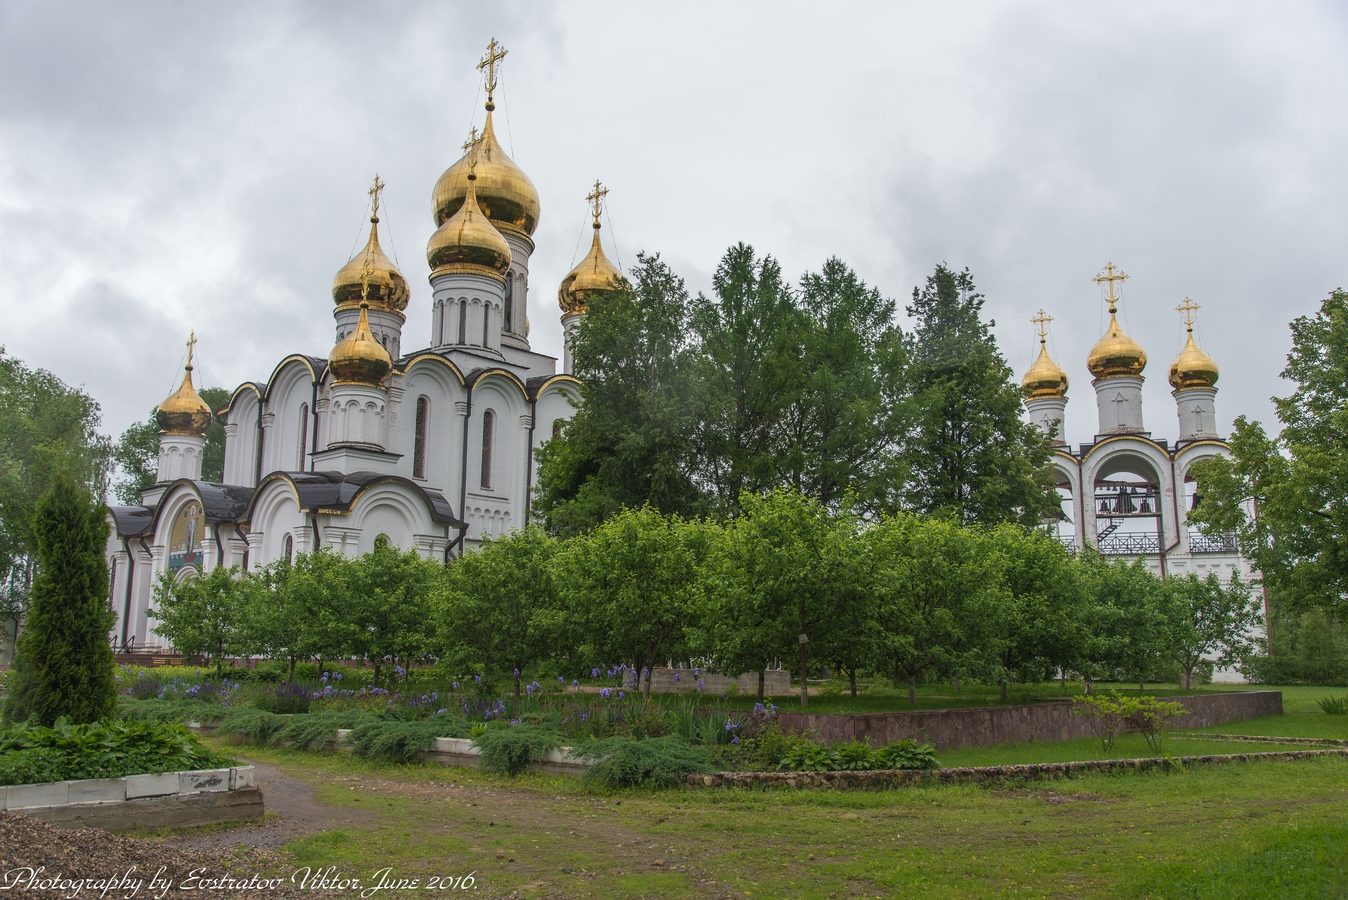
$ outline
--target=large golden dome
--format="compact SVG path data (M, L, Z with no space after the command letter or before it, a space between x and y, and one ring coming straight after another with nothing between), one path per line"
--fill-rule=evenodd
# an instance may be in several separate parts
M370 193L372 200L369 236L366 245L337 272L332 281L332 295L336 305L355 307L365 297L371 305L401 312L407 308L410 290L405 278L383 252L378 239L378 224L379 196L384 184L376 174Z
M562 280L558 293L559 306L566 314L583 314L586 310L590 299L597 294L615 290L615 281L625 283L622 273L604 254L600 237L600 225L597 219L593 226L594 230L591 248L578 265Z
M503 278L511 263L511 251L504 237L486 216L476 195L476 181L470 172L466 179L467 189L465 200L451 216L443 221L428 242L427 258L432 270L431 277L452 273L478 274L497 279Z
M530 180L505 152L495 135L492 112L495 106L489 98L484 129L477 145L476 188L477 198L483 212L498 229L531 236L537 227L540 211L538 192ZM433 191L434 214L437 227L462 207L468 192L468 178L470 149L440 176Z
M375 337L370 329L368 319L368 302L362 299L357 327L345 338L336 344L329 356L329 367L334 375L336 384L380 384L393 368L390 354Z
M1035 399L1049 397L1064 397L1068 387L1067 374L1052 359L1047 350L1046 341L1041 335L1041 349L1035 361L1022 379L1022 390L1026 399Z
M182 383L177 390L159 404L156 410L156 420L162 434L174 434L204 436L212 419L212 411L195 389L192 378L192 350L196 341L194 333L188 343L188 355Z
M1187 339L1185 345L1172 364L1169 371L1169 382L1176 391L1194 388L1210 388L1215 386L1219 376L1219 370L1215 361L1200 349L1196 343L1193 333L1193 313L1200 307L1187 297L1177 310L1184 314L1187 331Z
M1147 357L1141 346L1125 333L1118 324L1116 311L1111 310L1110 324L1105 334L1092 349L1089 355L1087 365L1094 378L1102 378L1116 376L1129 376L1140 377L1146 365Z

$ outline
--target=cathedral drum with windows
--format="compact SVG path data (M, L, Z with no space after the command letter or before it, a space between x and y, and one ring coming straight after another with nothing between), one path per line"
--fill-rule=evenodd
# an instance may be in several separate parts
M565 364L531 349L528 334L529 264L540 208L537 190L499 144L493 124L494 94L504 49L493 40L480 64L486 87L485 121L464 146L464 153L436 182L432 197L435 229L426 247L432 297L429 340L404 353L403 331L410 300L409 283L379 245L380 179L374 178L368 241L332 280L335 344L326 356L295 353L282 359L266 381L241 384L221 411L226 437L222 484L202 481L202 455L212 414L192 384L192 339L181 387L157 408L161 434L157 482L141 496L141 505L111 508L112 603L117 615L113 641L130 648L164 647L155 630L154 583L166 573L185 579L223 565L251 568L322 547L351 557L370 551L378 535L432 558L447 560L482 540L521 527L529 519L529 500L537 474L536 451L573 412L580 395L571 370L570 344L590 298L616 287L621 276L605 255L598 235L603 187L593 190L594 240L590 252L563 281L558 297L566 340Z
M1119 324L1119 287L1128 277L1110 262L1094 280L1103 287L1109 315L1107 330L1091 350L1087 362L1096 394L1099 426L1094 440L1073 449L1063 440L1068 378L1047 351L1047 326L1051 318L1042 310L1032 321L1037 327L1041 350L1021 381L1028 418L1048 436L1055 449L1051 460L1061 501L1060 514L1046 525L1069 548L1091 547L1107 557L1142 561L1159 576L1215 573L1225 581L1236 573L1257 591L1256 573L1238 551L1233 535L1205 535L1188 525L1188 514L1199 500L1192 471L1196 461L1230 451L1216 431L1215 406L1219 368L1196 344L1194 328L1197 305L1187 298L1177 307L1187 330L1185 344L1168 371L1178 414L1179 435L1173 443L1153 436L1143 425L1142 392L1147 355ZM1214 680L1243 681L1238 672L1228 669L1214 672Z

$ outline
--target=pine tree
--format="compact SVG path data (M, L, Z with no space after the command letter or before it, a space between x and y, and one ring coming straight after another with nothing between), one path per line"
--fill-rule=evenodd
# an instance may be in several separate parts
M67 476L59 476L38 504L34 522L37 544L38 572L32 587L30 606L24 630L18 642L12 688L4 716L7 722L34 720L47 726L64 717L75 723L91 722L112 715L115 705L112 652L109 638L114 616L108 601L108 578L103 554L108 532L102 506L94 502L88 492Z

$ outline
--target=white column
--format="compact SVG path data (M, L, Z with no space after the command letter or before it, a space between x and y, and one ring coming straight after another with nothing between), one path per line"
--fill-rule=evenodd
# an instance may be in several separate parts
M205 443L205 435L162 433L160 437L157 482L163 483L183 478L197 480L201 478L202 459Z
M1217 391L1216 387L1197 387L1172 392L1176 402L1179 424L1179 441L1187 441L1217 438L1215 411L1215 402Z
M1025 405L1030 421L1044 433L1053 444L1064 444L1064 424L1067 401L1065 397L1040 397L1027 399Z
M574 365L573 348L575 337L578 331L580 323L584 317L584 313L567 313L561 318L564 334L564 342L563 373L568 374L574 374Z
M1144 378L1137 376L1114 376L1097 379L1093 383L1096 391L1099 417L1099 435L1144 432L1141 390Z

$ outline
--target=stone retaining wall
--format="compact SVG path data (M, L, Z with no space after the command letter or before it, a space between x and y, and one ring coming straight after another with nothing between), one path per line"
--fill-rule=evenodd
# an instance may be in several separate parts
M261 817L264 811L262 793L256 785L254 766L125 776L120 778L92 779L0 787L0 810L22 813L54 824L75 824L117 831L131 828L212 824Z
M927 770L846 771L809 773L797 772L730 772L688 776L686 781L689 787L725 787L879 789L922 784L974 783L992 783L1010 780L1050 780L1090 774L1138 772L1152 770L1172 770L1177 766L1264 760L1291 760L1331 756L1348 757L1348 749L1313 750L1189 756L1168 759L1159 757L1134 759L1066 762L1062 763L950 768Z
M1058 741L1093 736L1088 719L1072 712L1072 704L1066 699L1025 705L958 708L889 713L848 714L778 713L782 728L789 732L812 732L825 742L842 742L858 739L879 747L901 739L914 739L934 745L938 750L1013 743ZM1281 691L1238 691L1164 698L1183 704L1189 713L1173 721L1173 728L1182 729L1209 727L1230 722L1283 714Z

